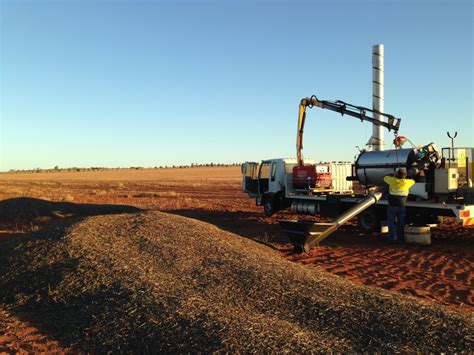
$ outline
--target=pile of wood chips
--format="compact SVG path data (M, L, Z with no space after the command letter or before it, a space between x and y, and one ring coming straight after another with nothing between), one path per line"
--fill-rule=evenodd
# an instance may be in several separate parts
M19 314L31 314L31 321L36 322L51 336L72 348L88 352L195 352L199 351L278 352L376 351L389 352L470 352L474 347L474 317L398 294L371 287L357 285L331 274L285 260L270 248L221 230L209 224L178 216L156 212L90 217L76 224L68 222L48 230L34 233L2 244L0 250L0 305Z

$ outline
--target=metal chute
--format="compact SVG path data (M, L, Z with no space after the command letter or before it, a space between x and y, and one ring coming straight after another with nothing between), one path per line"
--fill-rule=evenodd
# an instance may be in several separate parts
M312 247L316 246L334 232L341 226L352 218L356 216L378 202L382 196L382 192L372 192L358 203L343 213L331 223L316 223L307 221L285 220L280 220L279 222L284 232L285 232L297 251L301 251L308 252Z

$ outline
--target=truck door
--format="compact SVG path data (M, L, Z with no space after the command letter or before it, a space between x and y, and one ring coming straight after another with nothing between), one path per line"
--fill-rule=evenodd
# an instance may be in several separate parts
M258 172L259 164L255 162L246 162L242 164L242 191L247 193L252 197L256 197L258 193Z
M270 166L269 189L267 189L271 192L278 192L281 190L280 183L280 164L277 163L279 162L273 161Z
M258 174L258 192L260 196L264 194L269 191L270 176L271 162L272 161L263 161L260 167Z

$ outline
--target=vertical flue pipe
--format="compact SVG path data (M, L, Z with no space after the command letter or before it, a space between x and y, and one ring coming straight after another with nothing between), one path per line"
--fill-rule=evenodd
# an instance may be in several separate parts
M373 109L382 113L384 112L384 44L378 44L373 46L372 55L372 71ZM375 151L384 151L384 132L382 126L373 125L373 132L369 143ZM383 118L380 114L375 113L374 117L382 122Z

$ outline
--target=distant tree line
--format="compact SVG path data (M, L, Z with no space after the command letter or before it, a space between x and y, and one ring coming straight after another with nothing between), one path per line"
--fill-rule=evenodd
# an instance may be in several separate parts
M187 168L210 167L223 167L240 166L241 163L212 163L192 163L189 165L163 165L152 167L141 167L137 166L127 167L110 168L104 167L95 167L81 168L77 167L61 168L58 165L51 169L45 169L39 168L22 170L20 169L10 169L9 172L12 173L37 173L60 172L76 172L97 171L120 170L127 170L131 169L135 170L152 169L177 169L175 168L183 169Z

